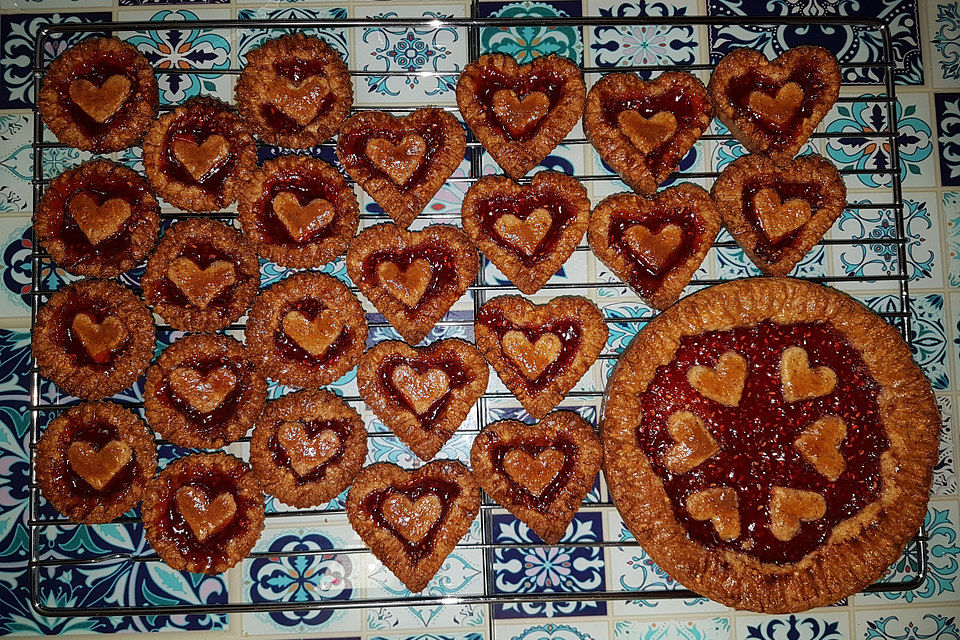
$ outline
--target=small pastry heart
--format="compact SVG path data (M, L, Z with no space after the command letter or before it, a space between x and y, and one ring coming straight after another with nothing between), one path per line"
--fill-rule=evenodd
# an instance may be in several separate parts
M230 143L222 136L214 133L200 144L188 139L177 139L170 144L175 157L193 178L197 182L201 182L229 158L231 151Z
M474 246L461 231L449 225L432 225L420 231L410 232L392 224L381 224L367 229L354 239L347 251L346 264L348 275L361 291L409 343L416 344L424 338L474 281L479 269L479 256Z
M282 319L282 330L308 353L315 357L320 357L324 355L343 330L343 323L339 316L333 309L325 309L312 319L309 318L298 311L290 311Z
M715 367L711 367L699 365L691 367L688 371L687 376L688 381L700 394L709 399L724 405L732 407L738 406L743 390L747 373L747 363L745 358L734 351L727 351L721 355Z
M305 431L302 423L286 421L277 430L277 441L289 457L290 465L299 476L306 476L332 458L342 446L342 441L335 431L328 429L322 430L316 437L310 438Z
M788 50L771 62L761 52L747 48L737 48L722 58L711 76L708 91L715 115L750 152L768 155L775 162L782 165L788 163L802 147L837 99L841 80L837 59L825 48L813 46L799 46Z
M579 67L570 60L552 54L520 67L512 56L502 54L486 54L471 62L460 75L457 86L457 101L460 111L471 131L508 175L518 180L539 163L565 138L582 114L586 93Z
M816 492L775 486L771 489L770 508L770 523L771 531L778 540L787 541L792 539L799 533L801 522L810 522L822 518L826 512L826 502L822 495Z
M737 493L735 489L727 487L714 487L693 492L686 498L686 508L691 517L697 520L711 520L720 538L724 540L732 540L738 537L741 531Z
M491 497L525 523L548 544L559 542L585 497L592 487L600 467L601 455L600 443L591 425L575 413L557 410L536 424L530 425L515 420L505 420L487 425L475 439L471 452L471 465L478 482Z
M206 308L226 289L236 283L236 270L233 263L225 260L217 260L207 267L202 269L192 260L188 258L177 258L170 263L167 270L167 276L183 293L191 304L202 309Z
M75 472L96 491L103 491L113 479L133 458L133 448L127 443L120 440L112 440L97 451L89 442L75 441L71 443L67 451L67 458L71 469Z
M66 208L92 246L96 246L106 239L119 232L132 214L131 206L124 198L110 198L98 206L95 199L85 193L80 193L69 199Z
M203 543L212 537L226 529L235 518L237 511L237 505L232 493L221 493L211 502L204 490L188 484L179 488L176 492L175 497L177 508L193 533L198 542Z
M846 190L842 179L833 165L828 160L816 155L801 156L781 168L769 158L754 154L739 158L725 168L713 186L712 194L720 210L724 225L751 260L767 275L785 275L819 242L846 206Z
M486 302L478 312L474 326L477 346L531 416L542 419L583 376L599 355L608 335L603 315L592 303L584 298L568 296L554 298L547 305L535 305L518 296L502 296Z
M588 94L583 118L584 130L598 155L638 193L651 196L677 167L709 125L711 118L711 108L706 90L696 76L681 72L665 72L652 81L643 81L637 74L609 73L595 83Z
M598 258L652 307L663 309L676 302L704 259L720 228L720 212L710 196L700 187L687 183L661 191L651 198L625 193L609 196L598 204L591 216L588 236L591 247Z
M222 367L203 374L195 369L188 367L178 367L169 373L169 382L172 389L175 393L186 400L193 408L202 413L209 413L220 407L226 397L235 389L238 382L237 376L228 368Z
M374 464L361 471L351 486L346 505L346 512L352 526L377 558L386 566L413 592L423 591L459 541L468 531L479 510L481 498L480 490L468 469L455 460L434 461L412 472L388 463Z
M293 192L281 192L274 197L272 204L274 211L295 242L303 242L332 221L335 212L332 204L324 198L316 198L302 205Z
M77 79L70 84L68 92L71 100L96 122L103 124L110 120L124 104L130 95L132 86L129 78L123 75L111 75L98 87L86 78Z
M420 213L464 159L466 140L463 128L454 116L440 108L418 109L405 118L396 118L383 112L369 111L359 113L348 119L340 130L337 146L337 154L344 169L383 209L400 226L407 228Z
M680 411L671 415L668 421L668 430L675 443L663 457L663 464L671 473L680 474L686 473L698 466L716 454L719 449L715 440L706 427L702 420L688 411Z
M826 366L811 368L807 352L801 347L791 346L782 353L780 364L780 372L783 388L783 397L788 402L792 402L824 396L832 392L836 384L837 379L835 371Z
M82 312L73 317L71 324L71 329L78 338L92 360L99 364L106 364L111 361L114 351L120 348L127 340L130 333L116 316L108 316L101 323L97 323L91 315Z
M461 208L463 231L522 292L534 294L555 274L576 248L589 224L590 204L583 187L576 179L559 173L545 171L536 174L529 185L522 186L503 176L489 176L482 178L468 189Z
M411 406L415 413L422 415L427 412L432 405L449 391L450 387L449 376L441 369L429 369L421 374L408 365L403 364L396 367L391 376L391 381Z
M846 468L846 461L839 448L846 436L847 429L844 420L837 416L825 416L809 424L792 444L810 465L832 482L836 481Z
M271 82L269 91L273 98L273 102L280 111L291 118L303 128L314 120L329 93L329 87L327 81L322 76L311 76L296 84L288 78L277 77Z

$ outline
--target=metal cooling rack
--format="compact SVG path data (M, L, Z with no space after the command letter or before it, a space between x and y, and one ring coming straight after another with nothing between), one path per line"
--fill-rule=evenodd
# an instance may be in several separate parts
M540 548L544 544L506 544L494 542L493 514L505 512L486 497L479 517L481 541L461 544L457 550L481 549L484 561L481 593L457 596L366 594L359 588L350 600L330 600L251 602L235 583L226 603L143 606L130 602L84 609L56 599L49 588L78 567L95 568L121 563L161 562L153 552L62 557L43 549L41 542L55 527L79 526L45 508L31 463L29 488L30 588L32 607L42 615L68 617L87 616L174 615L451 604L499 604L516 602L690 599L697 595L685 589L609 590L584 592L502 593L495 587L493 569L496 553L509 549ZM837 103L867 102L880 108L890 126L884 131L856 133L854 137L871 139L890 148L891 162L889 168L841 170L840 174L889 176L889 184L865 194L876 202L847 206L852 209L892 210L894 216L893 237L880 238L826 239L824 245L893 248L896 257L894 273L860 276L835 273L810 279L839 286L868 280L882 282L894 296L896 308L880 314L909 340L911 336L905 230L899 160L893 49L889 27L882 20L817 17L820 24L872 33L882 41L878 60L841 64L841 71L864 69L879 71L880 82L861 87L876 97L842 95ZM467 52L471 59L479 55L481 29L493 27L578 27L584 43L588 27L681 26L719 29L745 25L804 25L808 18L700 17L669 17L462 19L236 20L192 20L188 27L232 34L272 32L283 29L337 29L349 31L375 27L455 30L466 35ZM47 65L53 60L48 45L53 37L97 33L166 31L187 25L151 22L118 22L90 24L48 24L37 31L33 74L36 93ZM71 397L49 401L43 391L51 387L33 365L30 371L30 446L31 452L47 419L76 403ZM865 592L909 591L924 583L927 571L927 538L922 528L906 548L914 574L901 580L874 584ZM33 184L35 208L52 176L46 173L47 152L64 146L45 138L40 117L34 107ZM31 254L32 278L31 297L32 319L53 292L44 279L54 266L49 256L36 246ZM606 72L710 71L712 64L582 67L588 86ZM327 555L372 558L362 543L354 547L285 552L254 552L250 558ZM319 523L319 518L342 517L344 510L317 508L267 513L268 523L300 518ZM519 292L508 285L483 283L484 268L471 290L474 314L493 295ZM615 539L615 532L607 531L605 541L560 543L563 548L600 547L607 567L611 565L610 549L636 547L636 542ZM418 72L351 69L353 76L456 76L457 69ZM472 184L482 175L480 144L469 136L470 175L450 179ZM619 282L588 281L546 284L544 291L618 288ZM487 393L475 407L478 426L487 423L492 404L512 397L509 393ZM157 75L240 74L237 66L226 69L156 68ZM598 405L602 391L573 391L564 404ZM354 112L376 108L403 115L424 105L398 104L378 107L355 106ZM656 315L652 312L624 318L608 318L609 325L644 323ZM614 510L604 490L599 502L584 503L582 512ZM687 179L715 179L716 171L683 171L672 176ZM589 174L576 176L585 183L617 182L615 175ZM419 219L454 221L460 215L426 210ZM729 135L704 134L697 145L731 140ZM160 217L178 220L193 215L165 208ZM440 326L470 326L473 318L442 320ZM386 216L363 212L360 219L368 223L386 220ZM139 527L138 517L126 516L115 521L129 527ZM700 287L720 283L718 279L696 278L692 283ZM563 144L579 147L589 144L584 138L568 138ZM812 140L836 139L843 135L817 132ZM343 398L358 408L363 400L356 396ZM715 243L714 247L729 248L737 246L731 241ZM235 214L223 212L212 216L229 221ZM615 360L617 355L604 353L600 362ZM158 331L170 330L169 325L157 324ZM371 431L372 438L390 435ZM584 242L576 251L590 251ZM132 409L140 409L140 403L127 403ZM476 0L471 13L479 14ZM457 60L461 68L469 60ZM477 433L462 428L458 433ZM606 584L613 582L608 572Z

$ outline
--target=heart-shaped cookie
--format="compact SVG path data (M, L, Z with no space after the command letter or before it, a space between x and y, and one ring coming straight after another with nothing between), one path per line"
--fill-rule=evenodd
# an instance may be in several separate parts
M519 296L501 296L485 303L478 312L474 326L477 346L505 384L520 401L530 415L538 419L542 418L561 401L594 363L606 341L608 333L603 315L588 299L571 296L556 297L544 305L536 305Z
M558 410L532 426L512 419L489 424L476 436L471 452L471 465L478 483L496 501L525 523L549 545L559 542L585 497L592 487L601 464L601 446L592 426L575 413Z
M535 175L529 185L522 186L505 176L489 176L481 179L469 188L461 208L461 213L464 232L505 275L524 293L534 294L555 274L576 248L589 224L590 204L583 186L574 178L558 173L545 171Z
M500 53L483 55L467 65L457 83L457 101L461 114L472 132L505 172L515 179L521 178L539 163L566 137L583 113L586 91L578 65L570 60L553 54L538 58L520 67L512 56Z
M229 141L219 134L212 134L200 143L187 139L176 139L171 142L171 150L178 161L196 182L202 182L215 170L222 166L230 157L231 149Z
M591 216L588 238L594 253L622 280L626 283L649 305L662 310L678 299L705 257L720 228L720 212L708 193L698 186L683 183L658 193L650 199L626 192L609 196L598 204Z
M95 449L89 442L76 441L72 442L67 451L67 458L71 468L96 491L103 491L113 479L133 458L133 449L128 443L121 440L112 440L99 449Z
M283 331L303 349L316 358L323 356L341 333L343 328L343 322L338 313L332 309L325 309L311 318L296 310L288 312L283 318L281 324Z
M176 503L178 511L186 522L198 542L203 543L213 536L227 529L234 519L237 513L237 504L233 495L227 492L221 493L211 500L203 489L187 484L176 491Z
M457 228L446 225L433 225L415 233L388 223L370 227L357 236L348 249L346 259L347 274L360 290L408 342L415 344L421 341L475 280L479 267L479 255L470 240Z
M117 233L122 229L132 213L131 205L123 198L109 198L99 205L94 198L86 193L79 193L68 200L67 209L91 245L95 246Z
M102 124L110 120L127 100L130 95L132 87L130 79L124 75L111 75L99 86L94 85L90 80L83 78L76 80L70 84L68 92L71 100L96 122Z
M302 204L294 193L289 191L277 194L272 201L273 210L294 241L303 242L331 222L335 213L333 205L327 200L321 197L315 198Z
M473 345L458 339L447 339L416 349L400 341L380 342L362 356L357 372L357 385L360 393L373 411L415 454L424 460L433 458L466 418L477 401L487 388L489 369L487 363Z
M826 159L817 155L801 156L781 167L772 160L760 155L753 154L739 158L726 167L713 186L712 195L721 213L723 224L747 255L765 275L786 275L822 238L846 206L846 188L836 168Z
M795 156L838 98L841 79L838 63L833 54L823 47L803 45L789 49L773 61L768 61L761 52L748 48L738 48L724 56L717 65L709 82L708 91L715 115L750 152L765 154L778 164L785 165Z
M780 372L784 399L788 402L794 402L819 397L830 394L834 390L837 380L836 372L826 365L811 367L806 349L796 346L791 346L782 353L780 364Z
M270 91L273 95L273 103L283 114L292 119L301 127L305 127L315 119L320 109L324 104L329 95L329 85L325 78L320 76L312 76L297 83L290 78L275 77L269 85Z
M100 364L105 364L110 362L113 353L127 341L129 333L121 321L116 316L108 316L98 323L89 313L78 313L71 322L70 327L93 361Z
M227 367L220 367L206 373L201 372L189 367L178 367L169 373L169 383L173 391L183 398L194 408L202 413L209 413L220 407L224 400L235 388L239 381L236 375Z
M226 289L236 282L236 270L233 263L225 260L217 260L205 268L201 268L192 260L188 258L177 258L171 262L167 269L167 276L183 293L192 305L204 309Z
M459 541L468 531L480 508L481 498L480 489L469 470L459 462L451 460L438 460L410 472L391 463L378 463L363 469L353 482L346 502L346 512L352 526L377 558L399 578L411 592L422 592Z
M343 445L340 435L334 430L329 428L323 429L315 436L308 435L302 422L287 422L281 424L276 433L277 441L288 457L292 468L302 478L333 458Z
M659 186L677 167L709 125L712 116L709 98L703 84L693 75L683 72L665 72L652 81L643 81L637 74L615 73L605 75L588 92L583 119L584 131L600 156L635 191L644 195L653 195Z
M439 108L418 109L406 117L396 118L384 112L372 111L358 113L345 122L338 135L337 154L345 170L399 226L406 227L416 218L463 160L466 148L466 137L463 128L454 116Z

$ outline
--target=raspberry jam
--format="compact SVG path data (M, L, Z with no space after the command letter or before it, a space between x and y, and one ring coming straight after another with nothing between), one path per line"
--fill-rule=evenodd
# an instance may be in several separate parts
M568 483L579 455L579 447L565 435L560 435L553 443L544 438L532 439L527 441L510 443L494 443L490 448L490 458L501 475L509 480L509 496L507 500L513 504L518 504L544 513L548 511L560 492ZM535 495L516 482L504 470L504 459L508 451L519 449L534 458L547 449L555 449L564 455L564 461L560 470L539 495Z
M400 356L393 356L385 359L378 369L378 376L382 387L389 390L392 399L403 406L406 410L416 416L422 428L429 429L440 420L446 408L449 394L445 394L434 402L425 413L418 413L410 404L393 383L393 374L395 369L402 365L410 366L419 376L435 369L443 371L447 377L450 389L461 388L470 382L466 368L459 362L451 358L421 358L417 359Z
M460 495L461 489L457 483L437 478L428 478L415 481L408 485L400 487L390 487L386 489L372 492L363 499L360 507L375 525L389 531L402 544L409 559L414 563L418 562L431 552L435 545L436 536L446 519L452 502ZM403 537L383 515L382 506L389 497L396 494L403 495L414 503L423 496L435 495L443 506L441 515L420 542L414 543Z
M447 137L442 122L423 122L414 127L409 121L394 127L376 129L371 125L340 134L338 143L341 165L359 167L367 175L385 180L394 185L392 180L365 155L368 141L379 138L384 139L398 146L406 135L416 134L423 138L426 143L426 150L417 168L406 182L401 186L405 190L412 190L426 182L428 169L432 166L435 155L447 145Z
M88 367L101 371L107 371L113 368L114 361L123 354L129 342L129 337L125 340L102 360L94 360L88 352L80 338L73 330L73 322L75 317L81 313L89 316L97 324L101 324L109 317L114 315L106 300L96 300L81 294L73 294L66 303L60 307L57 314L53 320L53 326L58 328L55 334L55 341L61 345L66 353L73 361L75 367Z
M191 361L184 362L179 365L196 371L205 378L210 372L223 368L228 370L236 377L236 384L223 399L218 407L209 412L202 412L192 406L188 400L179 395L165 377L158 390L158 396L185 419L192 431L207 438L224 438L227 424L234 416L246 385L247 378L254 368L250 363L219 357L215 358L197 358Z
M415 307L403 309L409 318L416 318L422 306L451 288L457 280L457 273L455 265L455 258L448 248L435 244L422 244L400 252L390 251L377 251L367 256L362 265L362 278L375 286L380 285L378 270L380 263L392 262L405 272L416 259L424 259L431 264L431 278L426 290Z
M230 253L207 242L199 241L191 241L184 245L177 257L189 259L197 265L200 269L205 270L218 260L233 263L235 268L239 261ZM181 289L164 273L157 288L161 300L169 304L184 307L193 306ZM207 305L206 309L226 309L231 303L236 289L239 285L241 274L237 270L235 282L223 288Z
M66 110L76 126L97 145L103 144L114 129L121 125L128 115L132 108L140 88L136 70L132 67L133 61L131 56L125 52L119 55L120 59L116 59L117 52L111 52L111 56L93 55L82 64L75 66L56 86L57 95L61 106ZM76 81L84 79L99 88L112 76L124 76L130 81L130 94L126 100L103 124L93 118L70 98L70 86Z
M327 468L338 463L344 454L352 425L346 420L316 420L308 422L301 422L307 438L315 439L323 432L328 430L334 432L340 440L336 450L329 458L305 475L301 476L291 467L289 455L280 443L275 435L269 439L267 447L272 454L274 463L277 467L290 469L294 474L296 484L301 485L314 482L321 482L325 479Z
M291 193L297 198L298 204L302 207L319 198L325 199L333 205L340 192L318 175L307 173L288 173L281 175L274 174L265 181L262 195L254 206L254 211L258 213L256 224L257 229L266 244L295 247L315 242L333 235L336 222L336 206L333 218L329 223L314 231L301 241L294 239L285 225L274 210L273 201L276 196L282 193Z
M806 201L810 204L813 216L824 204L822 188L816 183L803 183L787 182L771 177L744 184L742 194L743 210L744 216L748 223L758 230L756 246L754 250L757 255L763 259L772 262L779 260L783 253L795 240L800 228L782 238L776 244L772 243L763 231L756 211L755 196L762 188L771 188L777 193L780 199L784 203L792 199L801 199Z
M507 76L493 69L485 69L483 76L477 81L476 92L477 99L485 108L486 116L489 125L499 130L504 137L520 142L524 142L532 138L539 131L539 127L533 125L521 136L515 137L501 124L493 110L493 97L496 92L503 89L513 90L518 99L522 100L528 95L534 92L544 93L549 101L549 111L552 111L566 94L566 81L560 73L548 69L535 71L521 76Z
M274 333L274 339L276 350L280 357L290 361L310 365L323 365L333 362L343 354L350 346L352 339L352 331L346 326L322 355L318 357L305 350L292 338L283 331L282 320L289 312L297 311L311 321L321 314L327 307L321 300L313 298L305 298L287 304L278 315L280 321Z
M552 190L543 188L536 189L531 186L515 196L496 196L479 201L475 208L481 228L501 246L510 249L518 260L528 269L549 256L554 249L562 233L574 218L576 214L568 200ZM552 219L551 225L534 253L530 255L515 249L495 228L496 221L503 216L511 214L524 222L533 211L541 208L548 211Z
M802 65L796 67L782 83L776 83L755 69L751 69L741 76L730 79L728 87L728 95L738 116L749 120L768 133L767 150L781 150L796 140L803 120L811 116L815 103L822 96L824 89L824 79L819 68L807 65ZM794 82L803 90L803 99L796 114L781 127L760 118L748 105L750 96L755 90L774 98L782 86Z
M61 449L64 453L64 460L60 479L74 496L85 499L95 498L101 500L111 500L119 494L126 491L133 483L138 472L138 468L135 456L121 469L116 473L102 490L97 490L72 469L65 455L71 444L75 442L86 442L98 451L111 442L121 438L115 426L108 423L100 423L86 424L73 420L62 433L60 441Z
M817 323L782 326L766 320L758 325L683 337L672 363L659 367L648 387L639 397L643 425L636 430L638 444L650 460L654 472L662 478L676 517L692 539L711 548L730 548L765 562L783 564L796 562L826 541L838 523L856 514L878 497L882 487L880 457L890 447L880 419L878 403L879 385L871 376L858 351L828 324ZM720 447L718 453L685 474L673 474L664 467L663 458L675 443L667 429L668 417L678 411L690 411L702 420ZM806 426L825 415L839 416L847 424L847 436L838 449L846 461L846 471L833 483L816 471L793 445ZM686 376L691 365L715 366L721 354L731 349L748 359L747 376L739 407L726 407L704 397L691 386ZM770 488L776 486L814 491L825 497L826 515L817 521L801 522L799 533L787 543L776 539L770 531ZM780 355L791 345L806 349L811 367L827 366L837 374L836 386L829 395L791 403L783 401L780 373ZM734 488L738 493L741 536L731 541L721 540L710 520L699 521L691 518L684 507L687 497L693 492L716 486Z
M237 157L234 148L233 133L227 130L221 121L222 116L230 114L226 108L205 103L191 103L184 114L170 124L167 130L163 148L161 169L177 181L187 185L195 186L210 194L217 194L222 199L223 186L236 165ZM191 174L180 162L173 151L173 143L177 141L188 141L200 146L212 135L221 135L231 146L229 154L198 181Z

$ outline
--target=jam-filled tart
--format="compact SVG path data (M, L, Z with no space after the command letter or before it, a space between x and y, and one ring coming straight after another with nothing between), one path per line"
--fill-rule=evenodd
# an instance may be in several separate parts
M469 188L462 203L461 213L464 232L504 274L525 294L534 294L555 274L576 248L588 227L590 212L590 204L585 190L576 178L552 171L542 171L535 175L529 185L520 185L505 176L485 176Z
M245 66L238 80L235 92L238 111L256 135L267 142L289 148L306 148L320 144L334 135L348 116L353 100L353 87L348 69L336 51L321 39L296 33L267 41L247 54Z
M362 470L351 486L346 505L346 513L353 528L374 554L412 592L422 592L459 541L468 531L479 510L481 502L480 490L470 471L462 463L452 460L437 460L410 472L390 463L377 463Z
M353 190L334 167L318 159L304 156L283 156L266 162L253 173L249 186L241 194L238 203L239 218L244 234L259 255L280 265L296 268L321 267L344 252L356 233L359 219L359 206Z
M254 367L243 344L228 336L216 335L191 335L178 340L164 350L147 372L144 399L146 419L154 430L172 443L184 447L214 449L237 440L251 428L263 409L267 394L267 379Z
M106 402L80 404L61 414L48 425L37 445L34 462L37 480L43 495L60 513L79 523L107 523L139 504L146 484L155 474L157 465L156 446L152 435L144 422L134 414L118 405Z
M143 302L128 289L111 281L83 280L55 292L38 313L32 334L32 351L41 373L69 394L92 400L102 399L124 390L139 378L152 360L155 340L153 317Z
M252 137L241 119L227 104L214 98L201 96L192 98L153 122L143 142L143 160L146 173L158 195L172 205L185 210L202 212L217 211L233 203L250 178L250 172L256 167L256 151Z
M268 377L285 385L300 387L317 387L334 382L356 365L364 349L368 330L367 320L359 301L338 279L327 275L307 272L294 275L261 292L250 311L246 331L246 343L256 363Z
M63 172L52 181L45 191L34 218L34 230L38 241L60 267L72 274L105 278L114 277L138 264L155 246L159 232L159 205L146 180L134 171L109 161L95 160Z
M367 438L364 424L359 414L334 394L323 390L303 390L285 396L269 404L257 423L251 442L250 461L263 489L283 502L296 507L318 506L329 502L346 489L360 470L367 455Z
M460 426L487 388L490 367L474 346L460 339L439 340L425 347L415 348L399 341L380 342L362 355L357 372L357 388L370 408L422 460L431 460Z
M620 359L606 389L602 436L605 475L612 497L629 529L659 567L688 588L731 607L767 612L792 612L833 603L878 580L922 524L938 449L939 413L930 387L897 331L853 299L820 285L786 278L744 279L703 290L679 302L643 328Z
M103 153L122 150L139 142L150 125L156 118L159 99L158 86L151 65L132 45L114 38L90 38L67 50L52 62L45 74L38 97L38 106L41 117L60 142L82 150Z
M566 411L556 411L534 425L512 420L504 420L488 425L477 435L471 450L471 465L477 482L491 497L526 524L548 544L558 544L593 484L601 465L601 446L592 426L577 414Z
M163 561L173 569L214 575L225 571L239 562L249 553L261 535L264 522L264 497L256 477L248 464L231 455L220 452L185 456L171 463L148 484L142 506L142 517L146 538Z
M167 231L147 264L142 283L145 298L162 318L176 329L186 331L213 331L227 327L246 312L257 292L260 277L258 260L252 249L239 232L223 223L203 218L193 218L175 224Z

